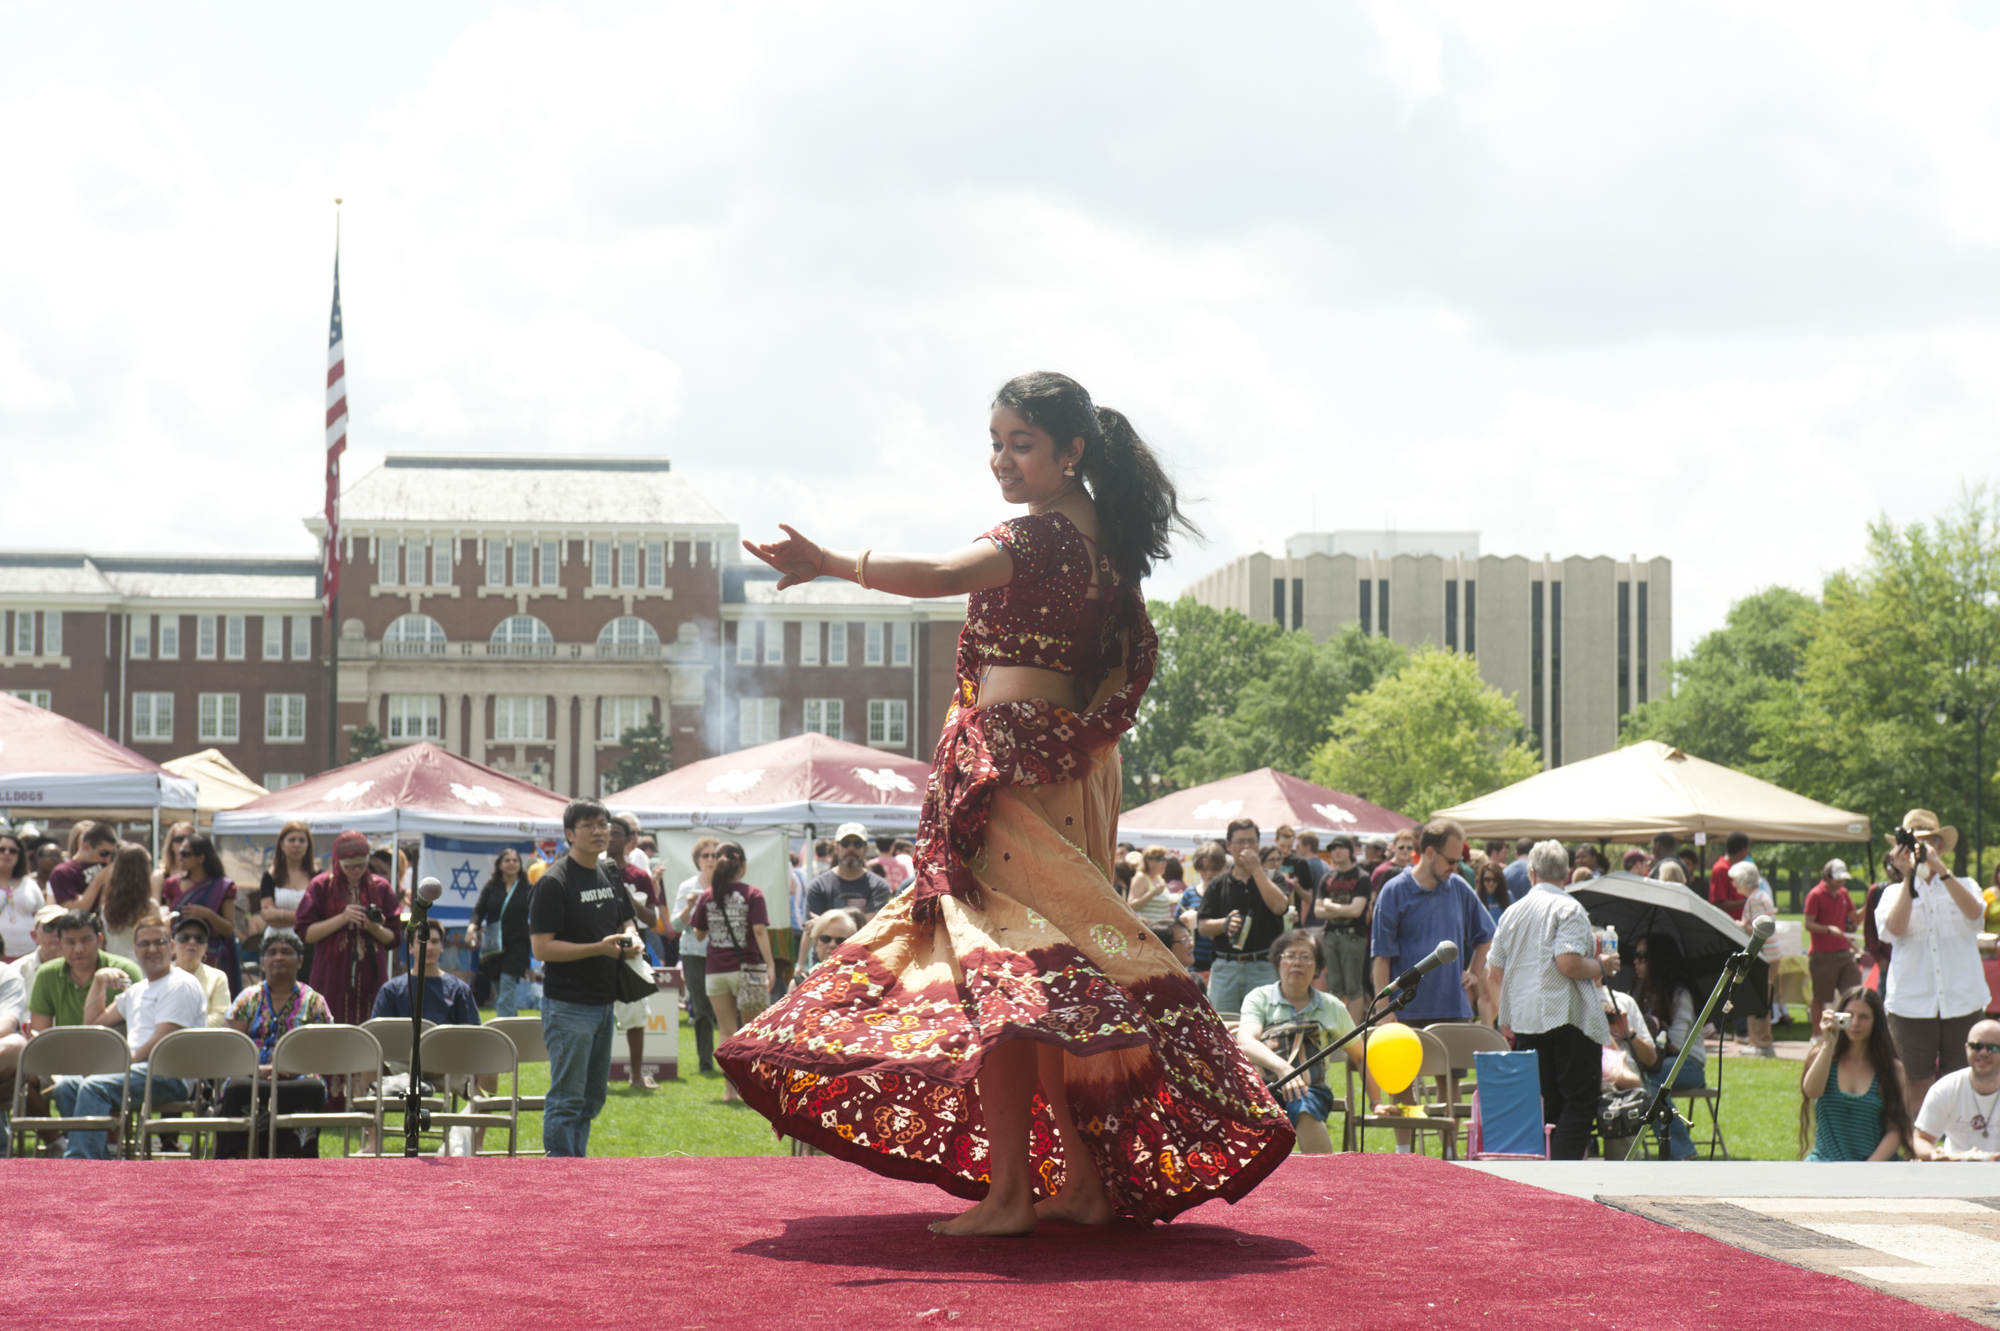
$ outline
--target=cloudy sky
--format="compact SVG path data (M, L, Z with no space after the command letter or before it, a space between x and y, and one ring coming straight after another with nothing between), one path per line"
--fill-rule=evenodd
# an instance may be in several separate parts
M1026 368L1062 368L1131 416L1168 456L1211 539L1182 551L1151 588L1169 594L1222 560L1310 528L1478 528L1488 553L1666 555L1676 562L1676 638L1683 648L1739 596L1776 581L1805 587L1859 557L1870 518L1920 519L1994 472L2000 416L2000 0L1659 5L1626 3L928 3L592 4L506 9L468 3L89 5L0 2L0 463L6 548L311 552L299 517L317 507L334 195L342 195L353 479L389 451L663 452L751 534L788 519L835 544L917 549L960 542L1000 515L985 464L985 405L998 382Z

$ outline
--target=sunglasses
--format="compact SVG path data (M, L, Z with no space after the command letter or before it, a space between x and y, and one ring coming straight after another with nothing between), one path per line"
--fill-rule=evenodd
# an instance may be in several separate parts
M166 948L170 945L167 939L154 939L135 941L134 945L135 949L153 950Z
M2000 1043L1968 1042L1965 1048L1974 1053L2000 1053Z
M839 842L838 845L843 849L866 848L866 843L862 840L850 838Z
M1643 951L1636 951L1631 954L1631 959L1635 961L1642 961L1647 960L1648 954Z
M190 934L176 937L173 941L177 944L206 944L207 940L204 936L199 936Z
M847 941L853 935L821 935L815 940L819 945L830 946Z

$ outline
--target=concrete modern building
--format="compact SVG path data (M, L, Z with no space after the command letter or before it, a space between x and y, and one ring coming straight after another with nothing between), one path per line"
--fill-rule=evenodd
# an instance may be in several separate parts
M342 493L336 760L347 761L349 733L372 723L391 745L427 740L560 792L601 791L628 728L659 716L673 739L675 765L811 729L928 758L949 700L953 649L964 600L915 603L831 581L774 592L775 574L740 560L739 529L660 457L393 455ZM266 786L283 786L326 768L329 672L318 560L0 552L0 686L163 760L212 745ZM305 523L323 541L323 518Z
M1350 625L1413 647L1426 644L1473 654L1486 681L1513 698L1550 767L1615 749L1620 721L1633 707L1650 699L1671 653L1671 560L1575 556L1569 558L1481 555L1477 532L1331 532L1298 534L1288 539L1284 555L1243 555L1187 588L1198 602L1326 638Z

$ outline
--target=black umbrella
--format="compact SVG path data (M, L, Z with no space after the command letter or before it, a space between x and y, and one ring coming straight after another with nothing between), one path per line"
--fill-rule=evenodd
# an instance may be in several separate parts
M1669 934L1679 946L1690 984L1711 984L1728 957L1748 946L1749 933L1728 915L1681 884L1641 878L1621 871L1586 880L1567 889L1585 908L1594 927L1616 927L1622 951L1638 940L1657 933Z

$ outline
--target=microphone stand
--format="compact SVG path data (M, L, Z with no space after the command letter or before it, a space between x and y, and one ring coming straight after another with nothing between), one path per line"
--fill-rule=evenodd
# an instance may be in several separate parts
M1671 1123L1680 1116L1672 1104L1671 1092L1688 1052L1688 1046L1684 1044L1646 1111L1644 1121L1650 1124L1655 1134L1662 1162L1671 1159L1669 1145ZM1752 934L1750 945L1729 957L1706 1003L1690 1028L1690 1034L1697 1042L1702 1040L1711 1013L1727 991L1740 981L1751 959L1751 949L1761 949L1766 939ZM1645 1135L1643 1130L1634 1136L1625 1160L1633 1160Z
M1279 1087L1304 1074L1357 1038L1361 1037L1413 1001L1417 992L1417 985L1413 984L1404 987L1394 986L1376 996L1368 1013L1361 1022L1286 1075L1271 1083L1268 1088L1275 1098ZM1386 999L1388 1006L1382 1006Z
M412 893L411 920L406 927L413 944L413 969L411 973L411 1052L409 1068L409 1082L405 1099L405 1136L404 1157L414 1158L420 1155L419 1135L429 1124L429 1111L423 1104L420 1051L425 993L425 979L429 902L420 893Z

